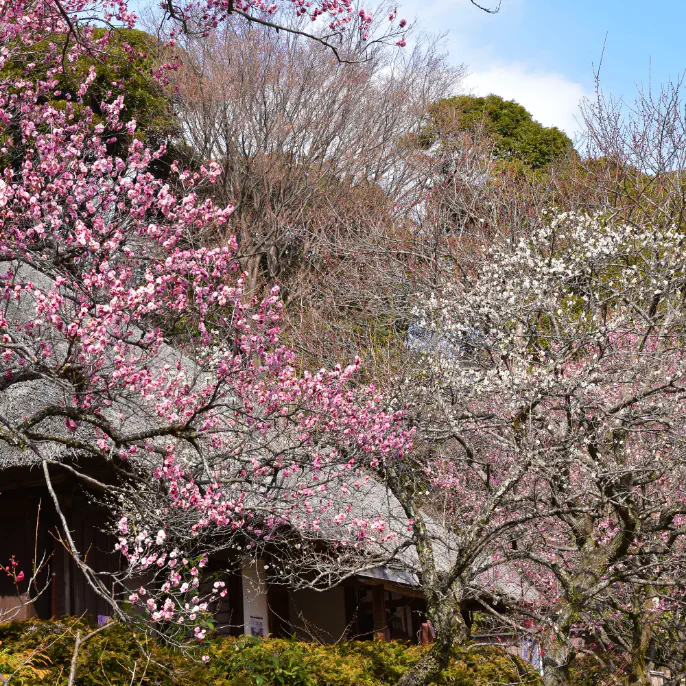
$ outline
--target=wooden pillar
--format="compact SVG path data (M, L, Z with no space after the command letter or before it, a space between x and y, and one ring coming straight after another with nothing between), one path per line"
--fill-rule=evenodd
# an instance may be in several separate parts
M372 587L372 603L374 630L374 638L377 640L386 640L386 619L385 596L385 590L383 585L376 585Z
M242 566L243 601L244 634L265 637L270 633L266 574L262 560L244 562Z

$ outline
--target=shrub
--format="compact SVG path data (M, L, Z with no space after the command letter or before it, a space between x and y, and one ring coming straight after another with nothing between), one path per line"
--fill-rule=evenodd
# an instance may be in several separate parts
M398 642L349 642L326 646L292 640L273 639L263 640L255 637L219 638L202 645L202 653L211 657L208 666L199 661L200 655L188 657L117 624L113 624L84 643L79 652L76 683L83 686L122 686L134 683L149 686L379 686L395 683L421 656L425 648ZM87 633L94 628L82 619L67 618L57 621L10 622L0 626L0 675L14 674L9 684L20 685L66 686L77 631ZM452 663L436 686L486 686L490 684L535 684L539 681L527 664L496 647L479 647L457 653Z
M84 643L80 648L77 665L77 685L82 686L123 686L131 683L134 669L137 677L145 677L145 686L189 686L204 683L197 677L203 670L196 662L160 645L143 634L133 632L118 624L113 624ZM86 621L70 617L57 621L17 621L0 624L0 673L4 678L13 673L10 685L25 686L43 684L51 686L65 686L68 682L69 672L77 630L84 636L95 628Z

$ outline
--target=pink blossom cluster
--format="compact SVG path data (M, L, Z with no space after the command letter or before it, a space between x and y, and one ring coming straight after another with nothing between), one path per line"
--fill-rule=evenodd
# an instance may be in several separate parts
M145 573L150 567L157 567L165 573L156 575L157 584L150 586L143 585L127 595L126 600L153 623L172 624L178 629L192 629L195 638L200 641L205 637L213 603L226 596L225 582L220 580L202 583L202 571L207 563L207 556L191 559L186 558L176 549L167 552L163 545L165 537L164 529L159 530L154 539L143 530L131 540L127 539L128 521L126 517L122 517L117 524L121 535L115 548L126 558L132 571Z
M291 0L277 2L261 0L187 0L184 4L175 3L174 14L179 19L189 19L200 16L201 25L205 28L215 27L232 12L239 11L249 16L262 16L271 17L283 13L291 13L296 17L308 17L313 23L321 17L326 21L327 28L331 31L339 31L344 30L355 22L363 40L367 40L374 15L350 0ZM394 10L388 14L388 22L395 22L398 12ZM404 19L399 22L399 29L404 29L407 23Z
M0 572L4 572L15 584L20 582L26 577L23 571L18 569L19 565L13 554L10 559L6 565L0 564Z
M94 457L148 484L145 491L132 486L119 502L118 551L127 559L129 576L154 572L161 585L128 594L128 602L144 609L153 622L195 623L226 590L217 584L203 598L200 577L206 560L201 541L218 537L249 552L293 529L315 536L335 529L342 544L360 545L369 539L392 540L386 522L351 518L340 497L368 479L362 471L405 456L413 435L404 428L402 412L387 411L377 388L354 383L361 362L313 372L298 372L296 355L280 342L278 286L264 298L246 294L234 238L217 248L197 247L200 232L230 223L233 206L216 206L204 193L221 173L214 161L193 172L173 163L167 180L154 176L149 166L163 157L166 148L151 150L136 135L136 122L122 123L125 99L121 94L102 104L102 121L83 103L96 75L93 68L78 89L77 99L54 106L63 60L74 61L84 50L101 49L106 45L85 26L78 41L49 54L46 78L10 77L0 83L0 154L3 160L0 183L0 386L5 392L36 395L36 404L23 403L3 421L2 436L15 449L30 445L32 454L47 465L75 456L80 467ZM108 19L132 23L125 1L96 3L85 0L36 3L21 1L4 6L0 18L0 60L6 61L50 34L71 30L61 9L73 20L89 12L102 11ZM342 24L353 6L346 2L325 3L318 9ZM113 140L126 140L125 153L110 154ZM207 2L207 11L217 16L228 6ZM199 623L196 638L206 634Z

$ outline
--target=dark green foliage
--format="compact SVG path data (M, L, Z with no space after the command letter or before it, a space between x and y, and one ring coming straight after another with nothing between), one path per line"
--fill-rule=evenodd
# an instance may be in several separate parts
M555 127L545 127L533 119L532 115L522 106L514 101L507 101L495 94L486 97L460 96L444 99L431 106L428 123L423 132L423 144L449 145L456 133L483 130L493 139L496 156L505 159L517 159L534 169L539 169L573 151L572 141L565 133Z
M162 174L172 159L188 157L188 153L180 142L178 135L178 125L173 110L170 91L163 84L164 76L155 78L160 62L159 45L154 37L140 30L125 29L107 33L102 29L94 29L94 49L74 62L64 60L56 77L58 84L48 101L55 107L64 109L71 102L77 115L86 106L95 114L96 122L106 123L101 103L112 103L118 96L123 96L125 105L121 117L122 122L137 121L136 135L154 150L164 143L169 149L164 161L154 161L152 168L155 173ZM47 56L62 53L67 36L59 34L50 36L32 46L30 51L22 50L9 61L0 73L0 78L19 78L28 73L38 81L48 78L47 70L53 63ZM122 155L129 139L126 131L113 132L106 129L103 136L107 139L115 138L108 146L111 154ZM78 92L91 67L95 68L95 78L80 103Z
M133 668L142 679L133 682L154 686L379 686L395 683L420 657L425 648L394 642L347 642L333 646L277 639L264 640L251 637L218 639L205 643L194 657L186 657L140 634L136 636L120 625L111 625L84 643L79 655L76 683L80 686L120 686L131 683ZM0 625L0 676L19 670L10 683L20 686L38 685L63 686L67 684L76 631L86 634L94 628L82 620L67 618L60 621L11 622ZM457 653L442 679L433 686L486 686L493 683L534 685L540 683L527 664L496 647L480 647ZM198 661L202 653L210 656L208 666Z
M110 41L102 44L101 52L94 51L81 57L74 63L64 61L61 73L57 75L59 95L54 96L53 102L76 101L78 88L88 74L90 67L95 66L96 77L84 98L84 105L89 107L97 114L101 114L101 102L111 102L119 95L125 96L125 108L121 117L124 122L136 119L141 130L148 136L157 138L168 135L175 127L170 99L163 85L154 77L153 72L157 67L158 44L154 37L140 30L124 29L107 35ZM7 64L2 73L12 76L26 73L28 62L36 65L28 72L35 75L37 80L47 78L46 68L52 65L45 56L63 50L65 35L54 35L32 46L31 51L23 51ZM106 36L104 29L94 29L94 39L101 40Z

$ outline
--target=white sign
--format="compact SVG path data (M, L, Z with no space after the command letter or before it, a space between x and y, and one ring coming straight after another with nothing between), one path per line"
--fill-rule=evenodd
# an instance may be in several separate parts
M250 615L250 631L251 635L260 637L264 638L264 622L263 617L254 616Z

